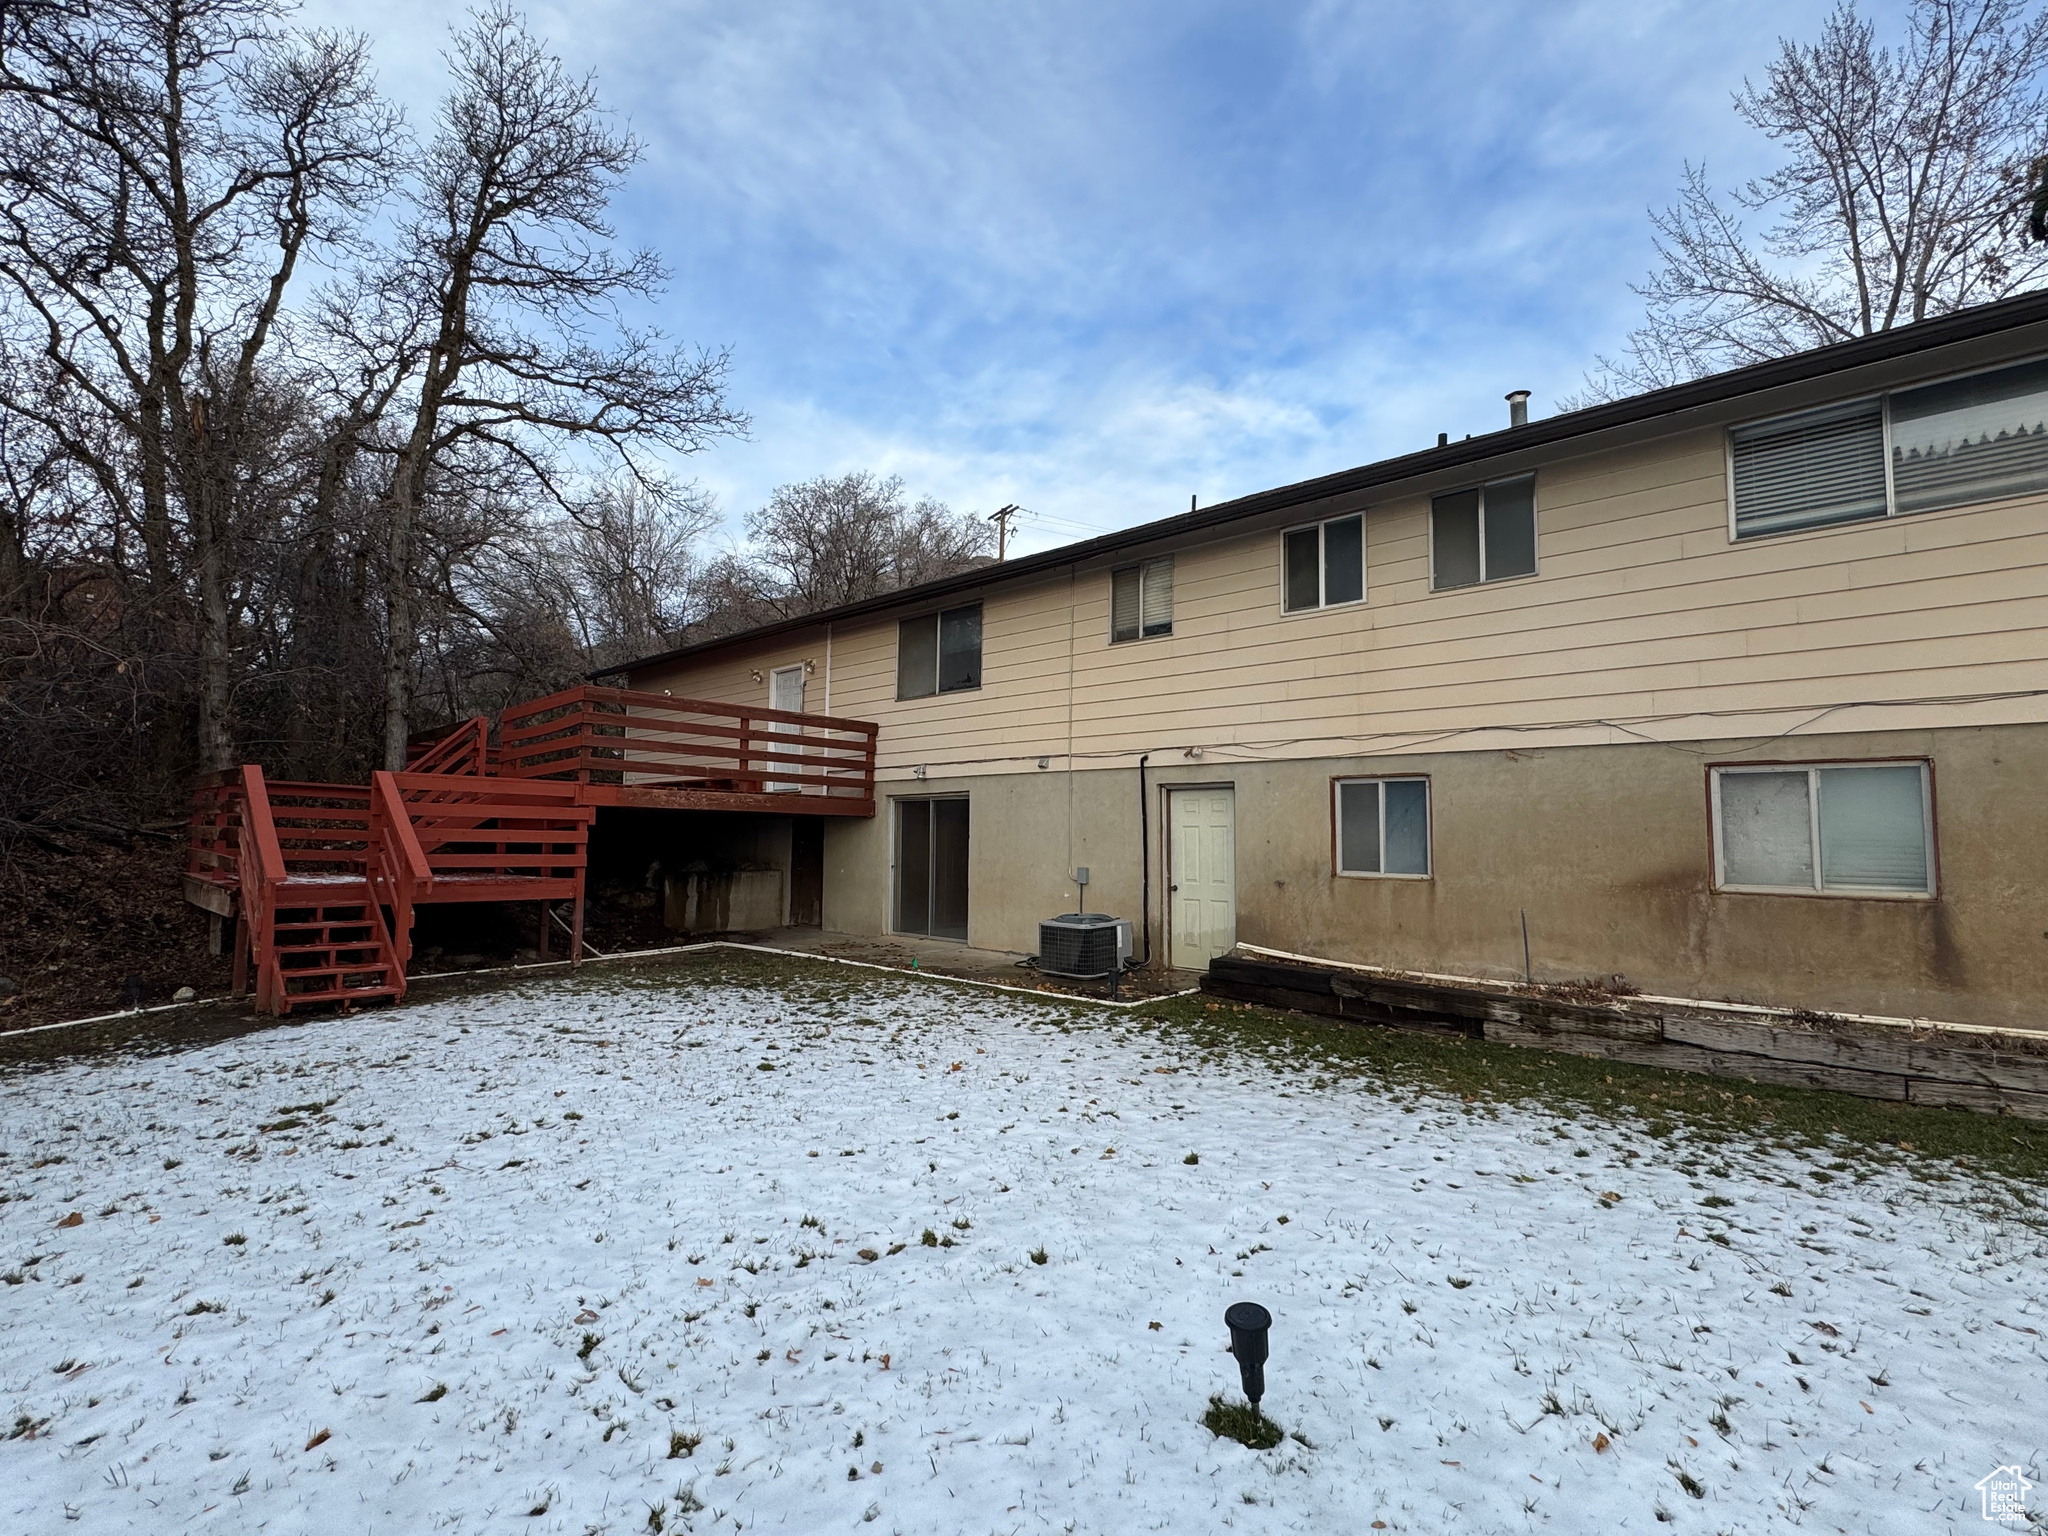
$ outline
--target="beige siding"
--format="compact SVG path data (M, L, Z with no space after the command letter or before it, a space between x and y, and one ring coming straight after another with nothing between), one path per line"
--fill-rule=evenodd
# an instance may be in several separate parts
M1919 728L2048 719L2041 702L1960 698L2041 687L2048 637L2048 500L2031 499L1733 544L1728 537L1722 434L1708 430L1548 464L1538 470L1539 574L1443 594L1428 590L1428 496L1419 494L1367 505L1367 602L1344 609L1291 617L1280 612L1280 533L1266 530L1176 549L1174 634L1156 640L1108 643L1108 567L1087 568L984 591L984 680L980 691L912 701L895 700L895 616L834 627L831 635L830 712L878 721L881 771L894 778L923 763L933 776L1027 770L1044 754L1058 767L1124 766L1137 751L1172 754L1194 746L1223 761L1729 734ZM823 628L641 673L635 685L727 701L766 703L768 668L809 657L818 664L807 705L825 710L826 637Z

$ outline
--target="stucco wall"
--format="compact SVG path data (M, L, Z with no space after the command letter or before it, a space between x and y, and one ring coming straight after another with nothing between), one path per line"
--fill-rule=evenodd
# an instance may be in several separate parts
M1180 758L1150 774L1153 952L1161 950L1163 789L1177 783L1235 786L1238 934L1241 940L1330 957L1420 970L1518 978L1522 966L1521 913L1527 913L1534 974L1541 981L1620 972L1645 991L1813 1008L2008 1024L2048 1024L2048 806L2048 726L2010 726L1753 741L1546 748L1252 764ZM1709 763L1923 756L1933 761L1941 893L1931 902L1713 892L1705 766ZM965 792L971 798L969 939L978 946L1031 951L1039 918L1075 908L1074 865L1092 868L1088 908L1133 917L1141 906L1137 775L1122 768L955 778L940 785L889 784L888 792ZM1329 778L1377 772L1430 775L1436 872L1427 882L1343 879L1331 873ZM826 834L825 924L836 930L874 935L889 930L891 807L870 821L831 821Z

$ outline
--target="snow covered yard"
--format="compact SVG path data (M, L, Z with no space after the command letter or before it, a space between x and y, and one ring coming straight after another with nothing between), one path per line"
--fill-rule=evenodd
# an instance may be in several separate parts
M1135 1017L838 969L710 963L526 981L484 994L274 1030L180 1054L109 1056L7 1077L0 1123L1 1531L1065 1531L1984 1530L1972 1484L2003 1462L2042 1476L2043 1238L2015 1185L1845 1157L1476 1101L1387 1077L1297 1069ZM1266 1453L1213 1437L1199 1422L1212 1392L1237 1393L1220 1314L1239 1298L1275 1313L1267 1409L1293 1436Z

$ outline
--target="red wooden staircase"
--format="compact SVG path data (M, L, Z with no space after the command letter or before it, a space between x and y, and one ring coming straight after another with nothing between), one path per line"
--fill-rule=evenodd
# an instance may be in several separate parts
M251 764L221 775L197 791L186 882L195 901L236 917L235 990L245 992L252 978L257 1008L280 1015L307 1003L343 1003L404 996L415 908L427 902L542 902L541 949L547 948L548 907L558 899L573 902L570 959L580 960L585 860L593 808L577 804L574 785L503 780L474 773L374 773L369 787L267 781L260 768Z
M580 686L505 710L495 737L490 719L480 716L416 738L405 771L373 773L369 786L270 781L253 764L205 779L195 790L185 894L215 916L217 936L234 930L235 990L241 995L252 981L258 1007L280 1015L297 1006L404 996L416 908L429 903L535 901L542 907L540 949L545 956L552 904L572 902L570 960L581 960L587 844L598 807L870 817L875 814L876 725L857 720L621 689Z

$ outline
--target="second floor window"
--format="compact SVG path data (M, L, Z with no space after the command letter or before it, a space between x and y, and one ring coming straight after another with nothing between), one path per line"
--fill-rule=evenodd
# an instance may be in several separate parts
M1111 625L1113 642L1172 634L1173 625L1173 560L1169 555L1112 572Z
M1999 500L2048 490L2048 361L2036 361L1735 427L1729 434L1733 537L1739 539Z
M1537 570L1534 478L1527 476L1435 497L1432 502L1431 540L1433 589L1442 590L1532 574Z
M982 665L982 607L977 603L904 620L899 625L898 668L898 699L911 699L980 688Z
M1356 515L1288 531L1284 536L1284 610L1290 613L1361 601L1365 595L1362 516Z

